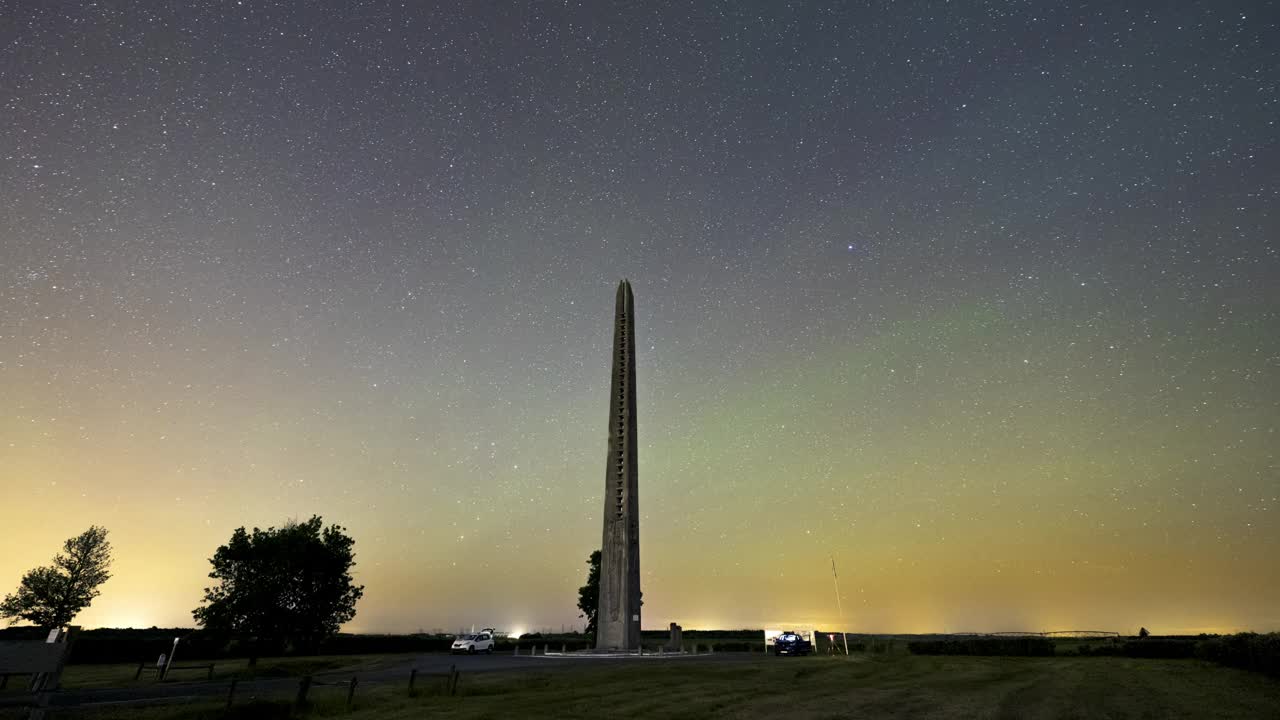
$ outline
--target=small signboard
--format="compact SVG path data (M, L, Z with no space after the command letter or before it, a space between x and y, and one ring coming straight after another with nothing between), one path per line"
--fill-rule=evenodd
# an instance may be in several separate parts
M26 641L24 642L0 642L0 674L23 674L53 672L58 670L65 650L64 644L58 643L47 643L36 641Z

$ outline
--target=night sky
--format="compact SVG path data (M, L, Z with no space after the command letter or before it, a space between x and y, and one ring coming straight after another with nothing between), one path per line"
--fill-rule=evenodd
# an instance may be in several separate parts
M757 627L807 623L888 632L1086 629L1167 632L1280 628L1280 41L1280 11L1270 2L789 2L0 2L0 593L91 523L107 525L116 551L114 576L79 621L87 626L190 626L214 549L239 525L266 527L319 514L352 532L365 595L348 630L402 632L487 624L510 630L573 625L588 554L600 545L614 287L628 277L636 293L642 570L646 627ZM839 565L843 624L832 585L830 557Z

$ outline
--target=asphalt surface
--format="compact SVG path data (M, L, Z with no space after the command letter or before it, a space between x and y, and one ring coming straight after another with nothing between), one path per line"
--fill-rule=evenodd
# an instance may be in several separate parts
M761 657L748 653L723 653L696 655L654 655L617 657L585 656L581 654L560 655L516 656L506 653L490 655L425 654L407 657L404 661L385 668L354 672L333 671L313 674L313 694L332 690L329 685L347 685L354 675L359 685L403 684L407 688L411 670L417 668L417 686L439 681L454 667L463 675L480 672L570 671L607 664L668 662L691 663L738 661ZM53 707L164 704L227 696L230 680L148 683L112 688L60 690L52 695L51 703ZM300 677L238 680L235 695L237 704L257 696L281 696L297 690ZM17 698L3 698L0 706L16 704Z

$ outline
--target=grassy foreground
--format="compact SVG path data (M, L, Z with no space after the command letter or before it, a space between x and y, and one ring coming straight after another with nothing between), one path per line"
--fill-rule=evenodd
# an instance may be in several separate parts
M1280 682L1265 676L1197 661L1114 658L1054 658L855 656L851 658L770 658L717 662L676 661L516 673L480 673L463 676L459 697L446 697L428 691L411 698L401 685L360 688L353 710L348 713L338 690L314 695L316 703L305 717L343 717L352 719L559 717L767 718L780 715L809 718L865 717L1008 718L1275 718L1280 707ZM287 700L238 706L230 715L215 703L58 713L59 718L123 719L275 718L288 716Z
M249 667L247 659L193 660L190 664L215 663L214 680L223 682L233 679L299 677L303 675L348 670L370 671L410 661L413 655L349 655L345 656L310 656L262 658L255 667ZM69 688L114 687L131 685L137 669L136 664L123 665L106 665L68 666L63 685ZM170 679L178 681L185 680L200 681L207 677L202 670L173 671ZM153 681L155 673L144 670L142 684ZM129 682L118 682L126 674ZM179 660L178 665L188 664Z
M249 668L247 658L230 659L179 661L177 665L215 663L214 682L225 682L233 679L296 677L303 675L346 670L368 671L409 662L415 655L367 655L290 657L261 659L255 668ZM69 665L64 672L61 685L67 690L145 686L154 683L155 674L154 667L147 665L138 681L133 680L137 674L137 663L127 664L107 664ZM181 670L171 674L174 681L203 681L207 676L204 670ZM28 676L16 676L0 694L0 698L8 694L24 694Z

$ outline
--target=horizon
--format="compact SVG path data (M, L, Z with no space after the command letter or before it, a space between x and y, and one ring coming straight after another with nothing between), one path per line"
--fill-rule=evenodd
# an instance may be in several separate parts
M711 2L686 11L645 6L414 7L380 11L324 0L308 5L15 7L0 57L10 130L0 135L0 495L0 597L92 523L107 527L114 550L111 580L75 621L86 627L191 625L216 550L239 527L274 527L317 514L355 538L355 581L366 588L347 631L388 632L433 627L581 625L576 598L601 539L614 289L622 277L633 285L642 625L762 627L776 620L888 633L1090 628L1170 634L1280 629L1280 457L1280 267L1273 13L1247 2L1201 7L891 5L881 8Z
M1138 629L1131 632L1111 630L1088 629L977 631L951 630L946 631L888 632L865 630L842 630L814 624L813 623L774 623L730 628L722 627L682 627L682 631L688 633L756 633L778 628L799 629L813 629L819 632L864 636L1030 636L1091 637L1093 633L1113 633L1119 637L1138 637ZM423 635L440 636L457 636L479 631L461 627L457 632L441 627L400 632L388 631L360 631L344 628L336 634L343 635L409 636ZM498 627L492 628L496 635L517 638L533 635L584 635L583 629L579 626L559 629L552 627L523 627L513 630ZM1229 635L1241 633L1267 634L1277 631L1240 628L1220 629L1176 629L1166 632L1150 632L1151 637L1192 637L1204 635ZM203 631L199 626L171 626L128 627L106 626L85 627L77 624L84 631ZM643 627L642 632L655 634L667 632L669 627ZM0 629L29 630L41 630L33 625L11 625Z

